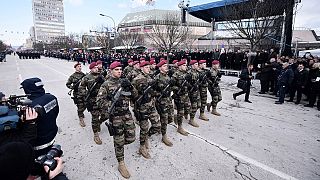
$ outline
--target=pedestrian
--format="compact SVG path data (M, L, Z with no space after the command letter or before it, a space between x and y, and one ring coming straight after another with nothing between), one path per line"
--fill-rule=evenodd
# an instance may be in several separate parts
M247 68L244 68L241 72L240 77L240 81L242 81L245 85L242 90L242 91L233 94L233 99L236 100L236 97L242 94L245 94L245 102L252 103L249 99L251 83L251 81L253 78L252 74L253 66L252 64L248 64Z
M292 83L294 76L294 74L287 60L283 60L282 65L282 69L279 76L278 77L277 85L279 90L279 97L278 101L275 102L275 104L283 104L284 102L285 95L288 87L290 87Z

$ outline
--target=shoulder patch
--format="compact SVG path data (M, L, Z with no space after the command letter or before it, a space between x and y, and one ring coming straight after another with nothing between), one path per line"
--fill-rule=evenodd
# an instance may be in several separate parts
M57 102L56 99L54 99L48 103L45 105L44 104L44 109L46 113L50 112L51 110L57 106Z

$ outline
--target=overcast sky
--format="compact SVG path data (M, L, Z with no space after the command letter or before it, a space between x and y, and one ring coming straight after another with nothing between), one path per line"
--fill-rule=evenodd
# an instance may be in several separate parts
M66 34L72 32L79 33L83 33L87 32L94 27L103 25L106 26L114 26L111 20L107 18L99 16L99 12L113 17L117 24L127 13L142 10L153 8L160 9L178 9L179 0L157 0L152 8L144 5L143 0L64 0L65 14L65 22ZM14 46L23 44L29 35L28 33L30 28L33 24L32 9L32 0L1 0L0 23L0 39ZM302 0L302 3L299 4L295 22L295 27L303 27L316 29L320 35L320 0ZM216 0L191 0L190 4L192 6L215 1Z

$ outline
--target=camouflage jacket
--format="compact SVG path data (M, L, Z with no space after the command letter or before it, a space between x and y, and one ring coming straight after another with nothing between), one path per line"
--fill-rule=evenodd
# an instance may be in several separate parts
M139 69L132 68L134 69L130 71L126 77L130 80L128 81L131 81L132 82L135 77L137 77L140 73L141 75L141 70Z
M73 90L73 94L75 97L78 93L78 91L81 80L85 75L83 72L74 72L68 79L66 85L69 89L73 89L74 91Z
M98 107L103 111L105 111L101 113L106 113L111 106L112 103L114 99L116 92L121 85L121 79L110 76L101 86L98 93L96 102L97 102ZM113 111L113 115L117 116L119 115L123 115L123 113L125 113L129 112L129 105L130 99L136 98L137 94L137 93L135 89L133 88L130 92L122 93L121 94L118 100L115 104L114 110Z
M133 66L128 65L128 66L124 68L123 73L123 74L125 77L134 69Z
M144 94L144 92L151 84L155 82L149 75L142 72L138 75L138 76L133 79L132 84L136 89L138 93L138 98L143 97L141 103L142 104L146 104L146 106L153 106L154 102L154 96L156 96L155 92L152 86L148 93Z
M171 79L167 74L159 73L159 74L155 76L155 82L156 80L155 88L154 88L157 94L157 98L161 96L161 99L160 97L159 101L168 100L166 99L171 99L170 96L170 94L172 90L172 85L169 85ZM164 91L167 86L169 87Z
M100 87L102 83L100 82L98 82L96 83L96 80L100 75L99 73L96 74L90 73L86 75L82 80L79 87L79 96L83 98L86 98L89 93L89 91L93 86L95 83L97 84L90 94L89 99L95 99L98 93Z
M213 68L211 68L210 72L211 74L209 79L208 77L208 83L209 87L216 87L218 86L220 81L221 81L221 75L220 71Z
M207 81L208 77L206 77L206 73L207 74L209 70L205 69L200 69L198 70L201 78L206 78L202 80L201 81L201 82L199 86L201 88L207 88L208 86L208 82Z
M179 70L175 72L172 77L173 86L172 88L175 98L178 98L180 96L187 96L188 94L188 90L189 84L190 83L186 82L183 87L182 85L185 80L185 76L187 75L187 72ZM179 90L181 91L179 92L181 93L177 94Z

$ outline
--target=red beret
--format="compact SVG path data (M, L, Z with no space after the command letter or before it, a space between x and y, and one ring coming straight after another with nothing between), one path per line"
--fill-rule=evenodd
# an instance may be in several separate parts
M201 60L200 59L199 64L206 63L206 60Z
M221 63L217 60L215 60L211 63L214 65Z
M174 64L178 62L178 60L173 60L172 64L173 63Z
M119 61L115 61L112 63L111 64L109 68L112 70L116 68L117 67L121 67L121 63Z
M190 65L192 65L196 63L198 63L198 61L196 60L191 60L190 63Z
M96 63L98 66L98 64L102 64L103 62L100 60L99 59Z
M161 67L162 65L167 64L167 61L165 60L160 61L157 65L157 67Z
M82 65L80 63L76 63L74 66L75 69L78 65Z
M143 67L147 65L151 65L150 64L148 61L144 61L140 63L140 67Z
M133 64L134 65L140 62L138 61L134 61Z
M92 62L89 66L89 69L91 69L97 66L96 62Z
M160 58L160 61L165 60L165 58Z
M155 58L150 58L150 61L154 60L155 62Z
M153 59L151 59L150 62L151 65L155 64L155 60Z
M140 60L141 61L145 61L145 58L141 57Z
M132 63L133 61L134 60L130 59L129 58L128 63Z
M180 60L182 61L179 61L177 65L180 66L186 64L186 61L184 60Z

